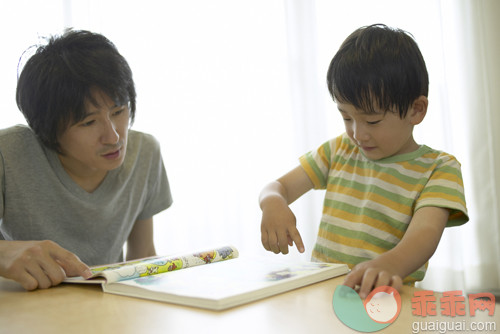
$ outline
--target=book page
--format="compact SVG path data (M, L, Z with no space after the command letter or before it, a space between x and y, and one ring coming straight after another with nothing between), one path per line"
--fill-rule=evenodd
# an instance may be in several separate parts
M275 294L347 273L349 268L345 264L315 263L308 262L300 263L288 263L267 258L258 258L250 257L215 264L210 266L202 266L188 270L153 276L143 277L105 285L103 291L137 297L212 309L222 309Z

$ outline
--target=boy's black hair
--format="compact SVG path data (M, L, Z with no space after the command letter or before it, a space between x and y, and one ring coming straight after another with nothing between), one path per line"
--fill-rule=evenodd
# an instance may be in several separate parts
M382 24L377 24L360 28L355 31L345 40L332 60L328 69L327 78L328 89L334 101L352 104L357 108L371 113L393 111L399 113L400 117L404 118L411 104L420 96L427 96L429 80L425 62L416 42L411 35L401 29L394 29Z
M96 103L91 94L91 88L97 88L107 95L119 106L129 104L131 123L134 119L136 106L136 93L131 70L126 60L118 51L114 44L103 35L82 30L67 30L63 35L50 37L46 45L37 47L36 53L27 61L18 78L16 100L18 107L26 119L28 124L47 147L59 151L58 136L69 126L83 120L86 116L85 101Z

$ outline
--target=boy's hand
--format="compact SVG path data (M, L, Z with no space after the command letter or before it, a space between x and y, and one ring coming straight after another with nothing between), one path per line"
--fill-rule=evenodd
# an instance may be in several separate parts
M449 210L437 207L424 207L417 210L413 216L406 232L402 239L395 247L372 260L360 263L353 268L350 274L347 275L344 284L354 289L356 285L360 286L359 294L361 298L366 298L370 291L376 287L381 286L390 286L399 291L402 286L402 277L406 277L419 268L430 258L436 249L449 217ZM420 250L415 253L415 249ZM424 244L421 240L425 240Z
M263 245L266 250L271 251L277 254L279 253L288 254L288 246L293 246L293 243L295 243L299 252L304 253L304 246L299 232L296 227L296 220L295 216L286 203L277 198L275 199L270 199L262 206L261 239Z
M261 240L263 245L266 250L284 254L288 254L288 246L292 246L295 243L299 252L303 253L305 249L301 236L296 227L296 218L288 206L308 191L313 188L313 184L304 170L301 166L297 166L279 179L268 184L262 191L259 198L260 206L263 213L261 225Z
M48 288L60 284L66 277L75 276L81 276L88 279L92 274L88 266L83 263L76 255L61 247L57 244L51 241L0 241L0 276L12 279L18 282L27 290L33 290L39 288Z
M389 269L377 264L377 260L370 260L359 264L354 267L351 272L347 275L343 284L353 289L357 286L360 286L359 295L362 299L366 298L373 289L380 286L390 286L399 291L403 285L401 277L396 274Z

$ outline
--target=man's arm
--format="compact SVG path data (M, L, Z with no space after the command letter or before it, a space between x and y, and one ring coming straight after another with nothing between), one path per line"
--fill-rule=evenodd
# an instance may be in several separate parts
M296 227L296 218L288 206L308 191L313 188L313 184L301 166L300 165L277 180L270 183L262 190L259 198L260 206L262 210L261 235L261 240L265 249L277 253L288 254L288 246L293 246L294 241L300 252L304 252L304 246L299 232Z
M127 243L127 248L126 261L131 260L148 257L156 255L156 251L154 246L153 221L153 217L150 218L136 221L128 238Z
M449 210L437 207L423 207L416 211L401 241L392 249L372 260L361 263L355 266L351 272L346 278L344 284L354 289L356 285L360 286L359 294L361 298L365 298L373 288L384 285L391 286L399 290L402 285L402 279L415 271L427 262L434 253L437 247L449 217Z

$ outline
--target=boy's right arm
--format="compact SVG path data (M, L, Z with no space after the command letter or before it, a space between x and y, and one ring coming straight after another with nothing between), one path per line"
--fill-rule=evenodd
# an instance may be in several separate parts
M61 247L57 244L51 241L10 241L0 240L0 276L12 279L18 282L27 290L33 290L39 288L48 288L62 282L66 277L75 276L81 276L88 279L92 274L88 266L83 263L76 255Z
M301 166L298 166L277 180L272 182L265 187L262 191L259 198L260 206L262 210L261 235L262 244L266 250L271 251L277 254L279 253L288 254L288 246L293 246L294 242L301 253L305 250L300 234L296 227L296 218L288 206L308 191L313 188L313 184Z

